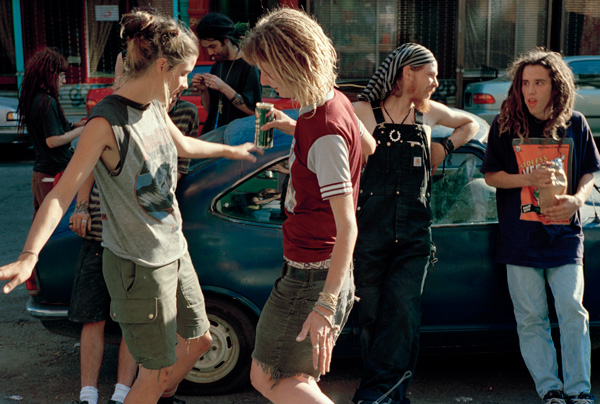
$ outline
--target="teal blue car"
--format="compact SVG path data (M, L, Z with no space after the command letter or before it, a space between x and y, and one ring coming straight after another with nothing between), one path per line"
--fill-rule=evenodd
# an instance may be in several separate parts
M189 245L189 250L205 295L214 345L197 363L180 387L180 393L209 395L229 393L247 384L257 320L274 282L280 274L283 254L281 227L285 217L280 203L286 187L287 166L291 137L275 131L274 146L254 163L216 159L192 160L191 172L178 183L177 195L183 218L183 229ZM433 237L436 244L438 261L428 279L423 298L422 349L427 352L473 350L518 350L515 321L506 283L505 270L493 260L497 226L495 189L487 186L479 170L485 149L489 125L477 117L481 129L475 139L448 156L443 167L435 171L432 189L432 206L434 214ZM68 229L68 213L41 254L34 279L27 283L31 296L27 306L28 312L52 331L77 337L79 329L66 319L80 239ZM591 218L586 221L586 266L587 286L600 283L600 223L594 216L594 207L589 205ZM207 134L203 138L214 142L237 144L254 140L254 117L247 117ZM359 355L359 329L352 315L334 351L336 355ZM592 327L600 326L600 294L586 293L586 306L590 311ZM450 135L451 129L436 126L433 131L434 140ZM109 334L118 336L118 328L114 324L107 329ZM288 111L293 117L297 111Z

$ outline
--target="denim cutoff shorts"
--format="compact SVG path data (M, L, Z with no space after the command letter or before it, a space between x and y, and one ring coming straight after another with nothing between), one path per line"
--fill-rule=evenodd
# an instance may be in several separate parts
M275 283L271 293L263 309L257 325L255 348L252 356L262 367L263 371L271 376L276 384L280 378L299 376L311 376L318 380L321 372L314 369L312 356L313 352L310 334L301 342L296 341L296 337L300 332L305 321L311 312L325 284L325 280L313 281L309 275L306 280L300 280L287 276L281 276ZM350 268L343 283L338 299L338 303L333 323L339 327L334 338L336 341L347 320L355 299L354 294L355 288L353 280L352 268ZM307 271L328 271L328 267L321 269L307 269Z
M204 299L197 276L188 253L181 258L167 265L160 267L147 267L119 257L112 253L109 249L105 247L103 259L103 270L106 282L111 298L110 315L113 320L119 323L126 343L134 359L146 369L159 369L171 366L177 361L176 352L177 334L186 339L193 339L201 337L209 330L210 325L206 314Z

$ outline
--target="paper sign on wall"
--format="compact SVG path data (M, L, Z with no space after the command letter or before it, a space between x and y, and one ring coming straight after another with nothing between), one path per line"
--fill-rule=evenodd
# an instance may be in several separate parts
M96 21L114 21L119 22L119 9L118 5L95 5L95 13Z

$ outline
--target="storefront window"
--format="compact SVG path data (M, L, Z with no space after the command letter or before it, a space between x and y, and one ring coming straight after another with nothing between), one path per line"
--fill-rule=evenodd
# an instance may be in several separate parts
M466 0L466 26L465 76L481 76L487 67L501 72L505 71L508 65L518 56L538 46L547 46L548 0L533 0L525 2L514 0L499 1L491 0Z
M120 21L122 13L126 12L135 7L152 7L167 15L173 15L173 4L172 0L159 0L155 1L145 0L121 1L109 0L89 0L86 2L87 8L87 23L88 55L89 77L113 77L115 63L118 53L122 50L122 46L120 36Z
M600 55L600 3L596 1L578 0L565 0L565 34L563 51L566 56L591 55Z
M340 60L339 67L339 78L369 78L380 64L397 46L397 12L398 2L394 0L348 0L344 1L322 0L312 0L310 9L333 42Z

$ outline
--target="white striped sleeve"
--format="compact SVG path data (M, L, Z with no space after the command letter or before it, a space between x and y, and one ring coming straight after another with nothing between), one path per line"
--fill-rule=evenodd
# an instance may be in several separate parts
M322 198L327 199L335 196L349 194L353 191L349 166L349 153L347 145L344 139L338 135L327 135L321 137L313 143L308 154L308 168L317 175L319 185Z

